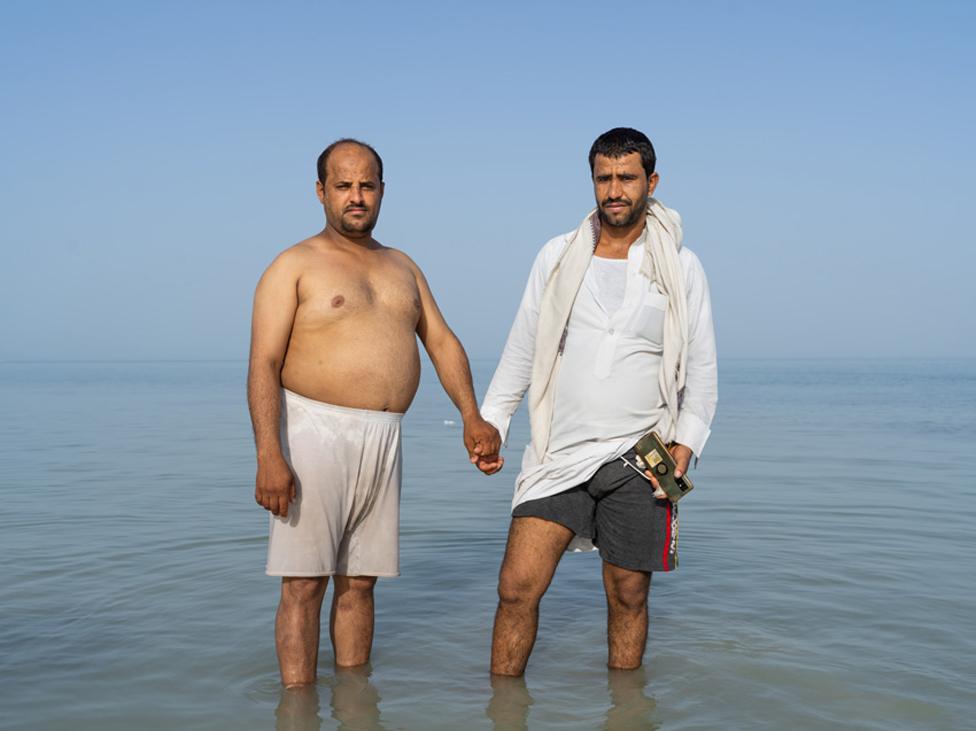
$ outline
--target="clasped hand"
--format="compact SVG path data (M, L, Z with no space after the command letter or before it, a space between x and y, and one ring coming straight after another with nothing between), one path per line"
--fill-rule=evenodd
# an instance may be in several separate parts
M504 463L504 458L499 455L501 444L501 438L497 429L478 415L465 421L464 426L464 443L468 453L470 462L486 475L490 475L500 470Z

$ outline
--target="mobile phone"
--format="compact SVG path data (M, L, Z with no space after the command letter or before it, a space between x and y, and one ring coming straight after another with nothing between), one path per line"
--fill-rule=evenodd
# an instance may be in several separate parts
M674 472L676 464L666 446L657 433L652 431L642 437L635 446L635 450L639 466L652 472L663 490L672 502L676 502L693 489L694 485L685 474L675 479Z

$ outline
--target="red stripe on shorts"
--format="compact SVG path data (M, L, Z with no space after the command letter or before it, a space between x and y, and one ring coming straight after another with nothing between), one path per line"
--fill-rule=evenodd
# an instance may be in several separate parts
M670 500L667 500L666 531L662 557L663 567L662 571L669 571L670 569L668 558L671 541L672 521L672 504Z

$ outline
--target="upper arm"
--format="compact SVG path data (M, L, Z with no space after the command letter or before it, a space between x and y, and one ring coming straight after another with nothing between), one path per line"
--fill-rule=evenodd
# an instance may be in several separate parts
M427 281L422 271L408 256L399 252L414 275L418 291L420 303L420 311L416 331L421 341L429 352L446 338L454 338L454 334L450 329L438 306Z
M704 270L698 257L691 251L684 249L683 254L688 305L689 331L689 345L714 349L714 335L709 288Z
M255 291L252 317L251 360L265 360L279 363L284 359L298 304L298 290L299 268L296 260L299 256L292 250L288 250L277 257L263 274Z

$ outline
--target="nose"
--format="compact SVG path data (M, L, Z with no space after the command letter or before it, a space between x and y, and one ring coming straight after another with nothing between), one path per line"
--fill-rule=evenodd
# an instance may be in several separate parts
M355 185L357 186L352 186L352 202L363 202L364 198L362 186Z
M618 198L622 196L623 192L623 188L620 180L615 177L611 179L609 186L608 194L610 198Z

